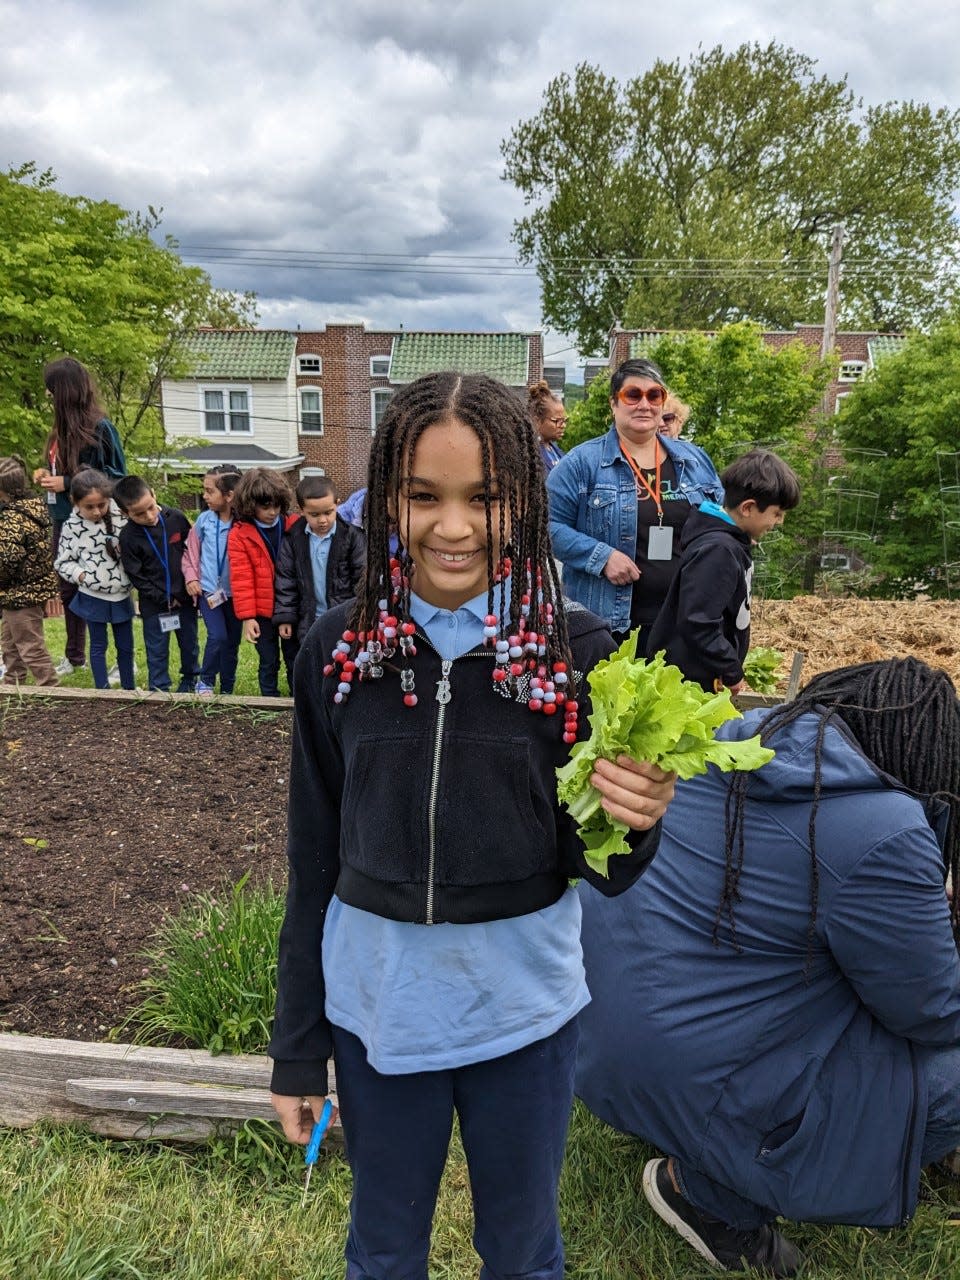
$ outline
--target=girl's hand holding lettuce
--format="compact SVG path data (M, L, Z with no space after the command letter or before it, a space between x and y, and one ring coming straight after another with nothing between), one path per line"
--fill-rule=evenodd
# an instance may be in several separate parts
M638 761L648 761L684 779L706 772L709 763L725 771L757 769L773 757L774 751L761 746L759 736L738 742L716 741L713 731L727 720L740 717L726 688L719 693L706 693L699 684L684 679L679 669L666 664L662 652L649 662L635 659L636 635L634 631L612 657L597 664L588 676L592 706L590 739L574 744L569 762L557 770L559 799L579 825L578 832L584 843L587 863L600 874L607 875L607 857L628 852L626 824L612 819L601 806L601 794L588 782L597 759L616 760L622 753Z

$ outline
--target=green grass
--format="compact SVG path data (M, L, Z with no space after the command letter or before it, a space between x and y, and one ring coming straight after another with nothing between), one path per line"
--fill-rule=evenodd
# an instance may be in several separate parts
M258 664L256 650L253 644L241 641L234 694L244 696L260 696L257 675ZM44 624L46 646L55 663L65 654L65 626L63 618L47 618ZM133 623L135 647L136 683L138 687L147 688L147 669L142 627L139 619L135 618ZM88 665L71 675L60 678L60 685L69 688L93 688L95 684ZM179 665L179 654L175 639L171 639L170 669L175 688ZM282 661L279 680L281 694L288 693ZM200 653L201 659L206 636L202 623L200 629ZM108 668L114 661L112 639L107 654Z
M265 1125L250 1125L237 1141L223 1139L198 1148L111 1141L66 1128L0 1132L0 1275L38 1280L124 1280L128 1277L186 1280L336 1280L340 1275L350 1192L349 1174L339 1153L325 1149L313 1176L307 1208L301 1212L302 1156ZM643 1164L650 1153L641 1143L607 1129L578 1106L574 1114L560 1198L570 1280L705 1280L716 1275L653 1214L639 1191ZM803 1275L823 1280L944 1280L960 1274L960 1229L947 1225L947 1210L960 1188L949 1185L923 1204L909 1229L894 1231L786 1226L809 1260ZM479 1271L471 1245L471 1214L465 1166L455 1138L439 1201L431 1262L431 1280L467 1280Z
M217 1053L264 1052L269 1038L276 993L276 943L284 913L284 895L269 884L249 887L245 875L237 884L216 894L195 895L177 915L166 920L142 958L149 972L139 985L145 998L119 1029L117 1038L149 1043L170 1043L173 1037L181 1037L192 1045Z

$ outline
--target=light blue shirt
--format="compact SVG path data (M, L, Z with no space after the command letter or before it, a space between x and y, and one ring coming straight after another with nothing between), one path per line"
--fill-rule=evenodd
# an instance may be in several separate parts
M227 595L231 595L227 549L227 537L233 521L223 522L217 513L208 509L200 513L194 526L200 543L200 581L203 594L208 595L220 587Z
M589 1003L580 944L581 907L577 893L569 888L556 903L536 913L486 923L421 925L386 919L332 899L322 936L327 1018L362 1039L372 1067L385 1075L450 1069L508 1054L554 1033ZM452 613L411 596L412 617L442 658L452 660L480 644L488 600L485 592ZM495 715L496 699L491 694L491 713Z
M319 616L327 610L326 587L326 580L328 561L335 529L335 523L326 535L318 536L307 526L308 543L310 552L316 607L316 615Z

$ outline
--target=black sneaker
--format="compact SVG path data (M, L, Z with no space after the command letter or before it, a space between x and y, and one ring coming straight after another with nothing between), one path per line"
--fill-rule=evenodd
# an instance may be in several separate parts
M649 1160L643 1170L643 1192L654 1211L675 1230L710 1263L724 1271L737 1272L752 1268L774 1277L792 1277L797 1273L802 1259L796 1247L768 1223L754 1230L737 1230L697 1210L675 1190L669 1171L667 1158Z

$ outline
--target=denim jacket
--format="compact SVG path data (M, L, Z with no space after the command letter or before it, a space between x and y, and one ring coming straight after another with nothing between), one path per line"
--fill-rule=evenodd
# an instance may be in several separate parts
M614 633L629 631L633 582L617 587L602 574L612 550L619 550L633 559L636 553L637 523L636 484L633 473L623 457L616 428L612 425L605 436L584 442L566 454L546 477L550 511L550 534L555 554L562 561L564 593L604 619ZM676 467L678 491L695 508L706 499L722 502L723 490L713 464L705 452L691 443L662 436L658 437Z

